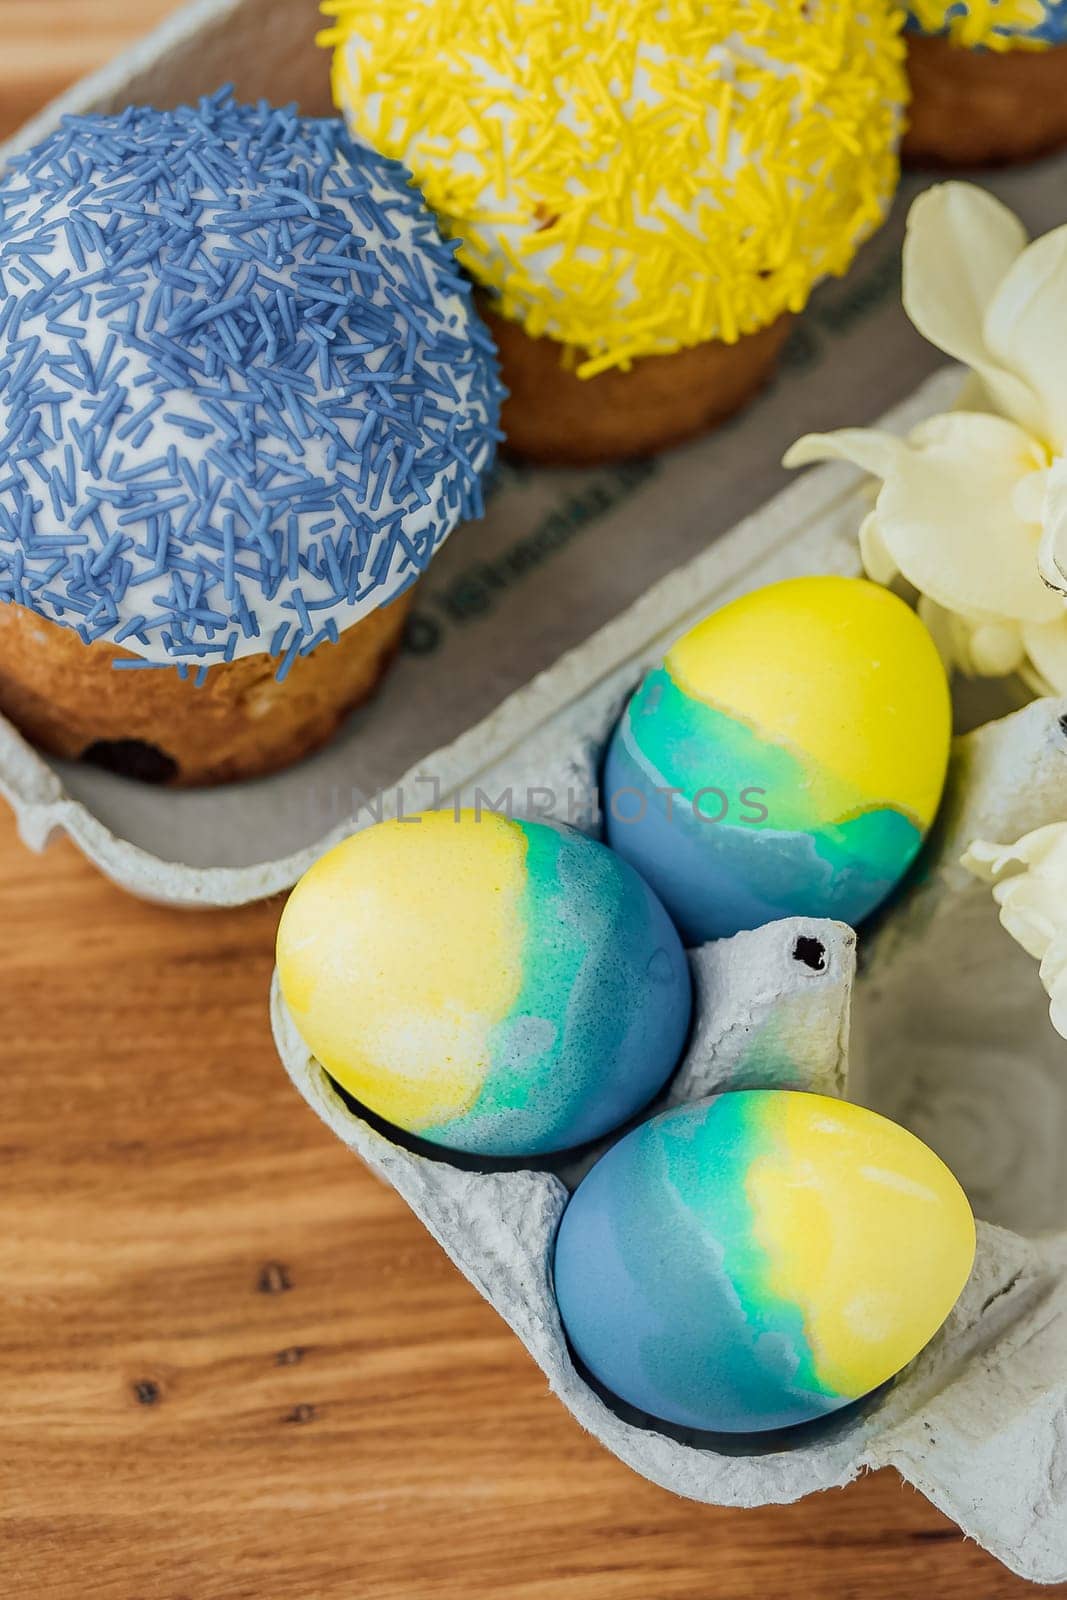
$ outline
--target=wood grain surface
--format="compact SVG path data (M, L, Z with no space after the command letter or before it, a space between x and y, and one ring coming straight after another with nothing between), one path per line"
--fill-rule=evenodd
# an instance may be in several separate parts
M0 140L6 137L39 108L81 76L102 66L129 44L179 8L180 0L0 0Z
M999 1600L1041 1591L1008 1575L890 1472L796 1506L741 1514L690 1505L644 1482L591 1442L550 1395L536 1367L396 1198L372 1179L297 1100L274 1059L265 1008L277 903L230 914L182 914L136 904L106 883L66 844L34 858L0 809L0 1059L4 1095L0 1155L0 1595L5 1600L551 1600ZM0 0L0 132L173 7L165 0Z

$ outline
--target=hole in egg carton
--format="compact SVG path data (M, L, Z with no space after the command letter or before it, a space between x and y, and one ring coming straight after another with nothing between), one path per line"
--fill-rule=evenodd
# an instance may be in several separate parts
M796 940L793 951L794 959L816 972L825 970L826 956L825 948L817 938L801 935Z
M808 1427L741 1439L671 1429L606 1395L575 1363L560 1325L551 1279L552 1242L569 1193L622 1128L598 1144L541 1161L490 1162L448 1152L399 1134L340 1093L303 1046L274 984L271 1013L278 1050L298 1090L339 1137L400 1193L461 1269L521 1338L575 1417L636 1471L678 1493L723 1506L782 1502L849 1480L862 1470L894 1464L985 1546L1022 1574L1047 1582L1067 1577L1067 1525L1046 1481L1050 1442L1067 1423L1067 1177L1060 1156L1067 1134L1067 1045L1053 1032L1035 966L1000 927L991 894L958 864L965 846L976 837L1008 840L1059 817L1067 767L1067 707L1041 700L957 740L943 810L922 856L889 908L861 931L858 978L856 934L842 923L789 919L690 951L695 990L694 1020L686 1054L666 1092L645 1113L744 1086L805 1088L858 1100L910 1127L958 1172L979 1217L979 1250L971 1280L941 1333L896 1380L858 1404ZM584 694L540 737L478 780L483 794L532 785L586 796L567 820L598 837L597 779L605 743L634 680L633 665Z

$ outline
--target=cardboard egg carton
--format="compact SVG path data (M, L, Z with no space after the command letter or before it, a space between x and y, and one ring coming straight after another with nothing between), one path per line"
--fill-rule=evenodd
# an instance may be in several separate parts
M963 849L976 837L1009 838L1062 817L1067 776L1067 702L1040 701L958 739L938 828L905 892L864 939L858 976L855 932L837 922L794 918L703 946L691 954L696 1023L686 1056L657 1109L740 1088L791 1088L852 1097L910 1126L956 1170L981 1218L976 1266L961 1300L938 1336L892 1385L833 1419L764 1438L724 1438L666 1426L601 1392L574 1366L551 1288L553 1239L569 1193L604 1147L530 1167L458 1157L394 1134L341 1095L294 1028L275 978L270 1005L276 1045L294 1085L330 1129L407 1202L465 1275L515 1331L575 1418L628 1465L669 1490L703 1502L741 1507L788 1501L848 1482L864 1470L893 1465L989 1550L1019 1573L1042 1583L1067 1579L1067 1173L1061 1154L1067 1123L1067 1044L1052 1030L1034 964L1001 929L989 891L958 866ZM529 770L525 756L486 776L494 793L521 793L526 771L537 770L542 790L592 792L611 716L605 695L592 695L569 720L568 741ZM578 822L597 833L591 808Z
M848 1093L914 1128L958 1171L982 1220L976 1273L945 1330L898 1382L867 1405L800 1435L743 1445L665 1431L597 1395L572 1367L548 1282L552 1233L581 1164L490 1172L414 1152L346 1106L295 1037L275 994L272 1012L280 1051L296 1085L334 1131L399 1191L528 1347L578 1420L638 1471L683 1495L736 1506L791 1500L890 1462L1010 1566L1039 1582L1067 1579L1067 1186L1061 1152L1067 1135L1067 1048L1052 1031L1034 966L999 927L991 895L956 866L970 837L1009 838L1062 815L1067 746L1056 706L1039 702L957 744L948 803L923 876L863 942L858 980L852 932L836 924L785 921L694 954L699 1016L689 1056L668 1092L673 1100L764 1082ZM0 786L31 849L63 834L126 891L176 906L240 905L289 887L328 845L375 818L461 797L525 807L530 791L550 792L559 818L595 830L595 761L620 706L645 667L701 615L744 589L798 573L856 571L855 531L867 501L855 471L818 468L778 495L782 451L804 431L869 421L910 394L883 422L901 431L952 401L959 377L945 372L920 385L937 358L907 326L898 305L899 249L907 203L924 180L909 178L892 217L844 281L821 287L793 337L777 383L733 425L662 460L591 472L502 471L484 523L453 534L419 587L411 645L374 702L318 757L264 782L186 794L152 790L79 765L45 760L0 719ZM198 0L129 54L79 85L0 150L0 163L50 132L62 112L116 111L133 102L173 106L233 82L239 95L329 113L326 59L313 45L318 0ZM1065 161L991 175L989 185L1037 231L1061 222Z

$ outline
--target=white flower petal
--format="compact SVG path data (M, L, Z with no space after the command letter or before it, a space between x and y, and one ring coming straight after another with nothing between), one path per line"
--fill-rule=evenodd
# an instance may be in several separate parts
M783 465L789 468L805 466L816 462L837 461L850 462L875 476L885 479L893 469L907 445L898 436L871 429L842 429L830 433L805 435L790 447L783 458Z
M1027 655L1045 685L1055 694L1067 694L1067 602L1061 601L1062 614L1056 621L1047 623L1023 623L1022 636Z
M1028 953L1040 962L1040 978L1050 996L1050 1014L1054 1027L1067 1038L1067 823L1056 823L1033 831L1011 846L977 839L961 858L964 866L980 879L994 884L993 894L1000 907L1000 920L1006 929Z
M885 545L878 525L876 512L871 511L861 524L858 536L862 565L870 580L888 587L897 575L897 568Z
M1000 919L1004 927L1028 953L1038 960L1044 956L1057 931L1056 912L1062 909L1062 896L1054 887L1027 873L997 884L994 889L994 897L1000 905Z
M1050 996L1050 1018L1054 1027L1063 1037L1067 1039L1067 932L1059 935L1042 962L1040 970L1041 979Z
M1034 830L1020 838L1011 848L1011 859L1033 868L1039 868L1044 874L1062 874L1067 882L1067 823L1051 823Z
M1030 244L1010 267L987 309L984 322L984 342L996 362L1022 379L1040 405L1041 425L1030 429L1054 450L1062 450L1067 439L1067 364L1062 330L1067 329L1067 227L1060 227Z
M989 620L1052 621L1061 605L1039 578L1036 557L1041 528L1018 520L1011 503L1020 480L1041 464L1034 444L1020 428L1002 418L970 413L951 413L932 419L915 430L889 470L877 503L878 526L885 546L902 575L917 589L950 611L975 614Z
M970 673L969 653L966 649L962 650L957 618L954 614L925 596L920 596L917 605L918 615L930 633L948 673L958 667L966 672Z
M1067 1040L1067 973L1057 983L1050 992L1050 1020L1056 1031Z
M1059 592L1067 592L1067 461L1057 456L1046 475L1044 496L1041 511L1043 534L1038 553L1039 570L1044 581Z
M1029 523L1043 523L1050 474L1048 468L1041 468L1021 479L1013 496L1013 507L1020 520Z
M1004 875L1009 868L1026 868L1055 879L1062 879L1067 885L1067 822L1044 825L1009 845L983 840L974 840L963 856L964 864L978 876L992 883ZM1067 900L1064 901L1064 920L1067 925Z
M1051 994L1053 984L1061 982L1067 977L1067 929L1060 928L1041 962L1040 976Z
M920 596L917 609L948 669L957 668L968 676L999 677L1018 671L1024 663L1026 654L1021 631L1017 623L1006 620L995 621L948 610L925 596Z
M994 883L1002 871L1010 864L1018 862L1013 846L980 839L972 842L961 858L961 864L975 876L987 883Z
M973 185L954 182L935 186L920 195L910 208L903 258L903 302L909 318L924 337L947 354L965 363L981 378L996 409L1040 435L1042 418L1038 399L1026 384L991 353L985 341L985 316L1003 279L1026 246L1026 232L1016 217L991 194Z
M990 623L984 618L978 618L950 610L925 596L920 596L917 607L918 614L930 633L948 671L958 670L969 676L1000 676L1016 667L1024 655L1021 638L1012 623ZM1002 632L1008 635L1015 631L1017 646L1011 653L1011 666L1002 666L1003 651L992 660L980 647L976 655L975 638L986 627L996 628L998 640Z
M1061 593L1067 592L1067 578L1060 564L1062 558L1060 553L1063 548L1065 527L1062 517L1055 514L1043 522L1041 538L1037 550L1038 573L1047 586Z
M1021 631L1017 624L1010 622L981 622L974 625L968 639L971 673L983 677L1002 677L1019 670L1026 652Z
M967 372L951 409L964 411L997 413L985 384L973 372Z

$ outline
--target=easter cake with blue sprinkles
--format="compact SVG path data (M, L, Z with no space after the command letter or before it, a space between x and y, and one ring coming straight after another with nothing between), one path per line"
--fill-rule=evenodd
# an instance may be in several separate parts
M413 585L452 529L482 513L483 486L496 451L501 393L493 343L473 307L470 288L405 168L351 137L340 120L302 118L291 108L239 104L226 89L190 107L66 118L48 139L12 161L0 180L0 602L0 710L47 751L174 783L214 782L272 771L321 744L374 685L400 637Z

